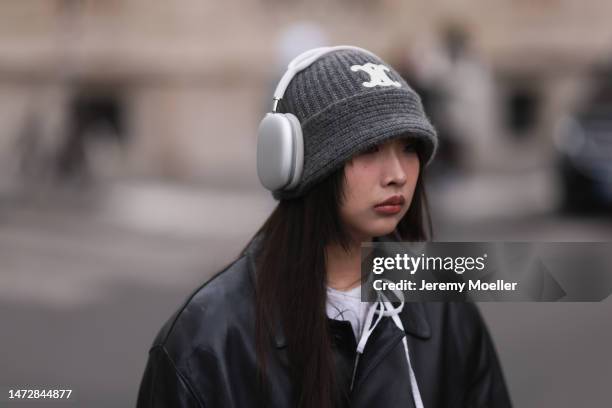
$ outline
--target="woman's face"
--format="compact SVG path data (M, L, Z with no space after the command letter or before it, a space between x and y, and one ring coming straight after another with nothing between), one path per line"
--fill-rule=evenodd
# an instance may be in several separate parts
M369 241L372 237L385 235L393 231L400 220L407 212L411 203L420 169L420 164L414 140L406 138L396 138L375 146L355 156L345 164L345 200L340 209L341 219L358 242Z

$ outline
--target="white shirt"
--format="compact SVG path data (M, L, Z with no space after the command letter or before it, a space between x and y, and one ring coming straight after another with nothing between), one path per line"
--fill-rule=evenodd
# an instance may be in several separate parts
M328 317L335 320L342 320L350 322L354 333L356 341L359 341L362 333L368 311L370 307L374 306L375 303L361 302L361 285L346 291L338 290L327 286L327 296L326 309Z

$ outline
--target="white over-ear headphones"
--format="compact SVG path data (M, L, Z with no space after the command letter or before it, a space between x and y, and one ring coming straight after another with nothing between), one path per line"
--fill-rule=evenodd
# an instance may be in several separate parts
M297 117L291 113L282 113L276 112L279 102L292 79L296 74L309 66L319 58L327 53L343 49L351 49L364 52L378 58L374 53L358 47L346 45L314 48L300 54L289 63L287 70L279 82L274 92L273 99L272 112L266 114L261 121L258 129L257 148L257 171L258 177L263 186L271 191L282 190L289 190L298 184L302 176L304 155L304 144L301 125Z

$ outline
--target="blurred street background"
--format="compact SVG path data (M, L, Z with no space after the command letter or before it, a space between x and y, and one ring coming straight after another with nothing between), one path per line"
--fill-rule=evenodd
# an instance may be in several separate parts
M273 0L213 1L75 0L23 0L0 2L0 323L0 388L73 388L73 404L40 403L35 406L133 407L149 347L158 329L190 293L235 257L276 205L270 194L259 185L255 168L256 129L263 114L270 110L272 91L290 59L310 47L349 44L367 48L395 67L418 92L441 138L440 154L428 170L427 181L436 241L612 241L612 2L601 0L444 0L434 3L423 0L281 1ZM597 303L479 303L493 336L516 407L609 407L612 403L612 299Z

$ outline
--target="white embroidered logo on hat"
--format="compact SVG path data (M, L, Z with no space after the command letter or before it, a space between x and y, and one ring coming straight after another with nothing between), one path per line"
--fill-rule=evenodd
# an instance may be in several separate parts
M370 82L363 82L362 85L366 87L383 86L390 86L401 87L401 84L399 82L391 80L387 75L386 71L391 71L387 66L380 64L374 64L370 62L363 65L355 65L351 66L351 71L355 72L358 71L364 71L370 75Z

